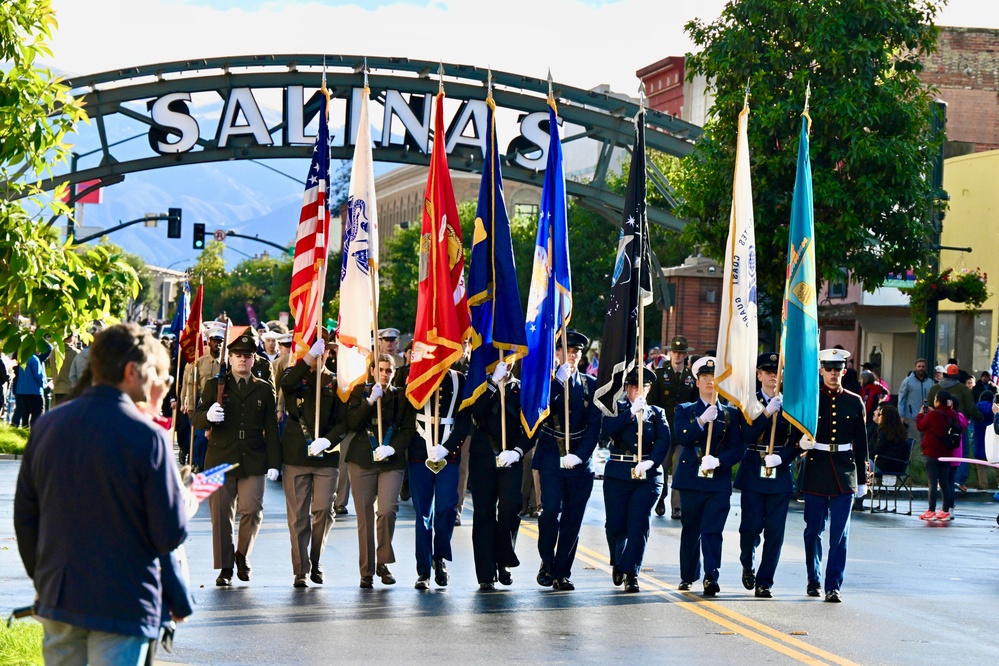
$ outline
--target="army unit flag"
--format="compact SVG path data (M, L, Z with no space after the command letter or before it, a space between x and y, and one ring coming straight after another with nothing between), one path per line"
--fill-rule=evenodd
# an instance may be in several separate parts
M471 331L464 279L464 253L459 219L447 163L446 138L443 109L444 95L442 90L436 97L433 147L424 204L419 251L419 269L416 324L412 344L410 372L405 394L416 409L422 409L453 364L464 354L464 343Z
M379 253L377 212L373 170L372 147L368 117L369 88L365 86L361 101L355 147L348 195L347 218L345 222L340 277L340 307L337 331L337 390L341 400L346 401L352 389L366 382L370 360L374 351L374 324L378 303L378 290L377 277Z
M814 439L818 421L819 384L818 335L815 268L813 201L808 132L810 121L806 110L802 118L795 186L790 221L786 281L783 308L783 325L781 341L781 360L783 364L783 412L786 419Z
M732 206L724 269L721 314L716 350L715 390L741 411L748 420L754 419L764 410L756 398L756 360L758 352L758 330L754 218L747 130L749 111L748 103L740 113L739 118Z
M190 311L187 317L185 326L178 338L180 347L186 363L193 363L204 354L204 342L201 329L202 323L203 283L198 289L191 305Z
M625 377L635 366L640 348L639 333L639 309L652 302L651 260L648 239L647 199L644 110L636 116L636 136L625 200L624 214L615 263L608 308L603 331L600 361L594 397L597 405L604 414L617 415L617 399L623 394Z
M472 332L471 353L462 407L469 406L486 388L488 379L499 359L511 364L527 353L523 308L520 300L509 219L505 205L500 156L496 137L495 104L490 94L488 99L486 156L480 187L472 244L468 286Z
M564 166L555 105L553 100L549 99L549 115L550 137L545 175L541 198L531 283L526 316L526 334L529 354L522 361L521 384L521 420L528 435L532 436L549 411L551 381L555 362L555 336L560 327L569 320L572 307Z
M305 188L296 241L289 304L294 321L292 357L292 364L302 358L308 351L314 341L320 315L322 294L329 239L330 214L327 205L329 194L329 169L328 94L324 86L319 113L319 128L314 146L312 160Z

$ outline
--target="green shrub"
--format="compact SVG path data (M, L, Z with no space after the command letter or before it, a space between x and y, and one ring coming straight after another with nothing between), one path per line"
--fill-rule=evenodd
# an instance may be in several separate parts
M4 423L0 423L0 453L13 454L23 454L28 436L28 430L24 428L16 428Z
M41 625L33 620L15 620L11 626L7 627L7 618L1 618L0 623L0 663L10 666L42 666L44 662L42 656L42 648L43 630Z

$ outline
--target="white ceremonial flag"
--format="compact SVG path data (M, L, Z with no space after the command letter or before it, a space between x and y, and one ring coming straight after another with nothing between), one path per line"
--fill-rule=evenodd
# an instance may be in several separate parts
M740 113L732 204L723 278L722 305L716 352L715 390L752 421L763 409L755 395L756 363L758 352L758 332L755 241L753 204L747 131L749 110L748 103Z
M349 190L347 218L344 223L340 292L340 306L337 338L339 345L337 355L337 372L338 394L345 402L352 388L366 381L375 338L374 324L378 303L378 231L373 170L372 147L368 117L368 103L369 89L366 84L361 102Z

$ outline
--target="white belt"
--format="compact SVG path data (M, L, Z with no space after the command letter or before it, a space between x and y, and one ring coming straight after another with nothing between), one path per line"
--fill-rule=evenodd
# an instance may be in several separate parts
M848 451L852 450L852 443L831 444L815 442L814 449L822 451L835 452Z
M430 402L429 400L422 410L418 411L416 415L416 426L417 434L425 441L429 455L431 451L433 439L433 432L432 428L434 421L430 412ZM442 417L438 416L438 424L443 427L443 431L439 433L440 437L438 441L441 445L448 440L452 432L455 421L454 416ZM452 394L450 404L447 408L446 414L454 414L457 397L458 386L457 373L453 371L448 371L452 382Z

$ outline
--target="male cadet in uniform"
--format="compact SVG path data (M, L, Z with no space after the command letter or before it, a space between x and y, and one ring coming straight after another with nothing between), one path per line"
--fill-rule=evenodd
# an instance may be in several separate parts
M739 426L740 417L737 409L711 402L714 395L715 358L703 357L693 364L692 371L697 378L698 400L678 406L676 413L674 435L682 448L673 486L680 490L681 508L680 566L681 576L680 590L689 590L693 582L700 577L700 550L704 558L704 573L703 588L705 596L715 596L720 590L718 581L722 550L722 534L729 511L732 488L732 468L743 458L744 446ZM710 453L706 452L709 428L711 432Z
M293 341L293 334L283 334L278 338L279 354L271 363L272 369L272 375L279 383L285 371L289 366L291 357L291 348ZM279 390L276 396L276 408L279 431L283 437L283 428L286 421L286 413L284 392Z
M194 364L189 364L185 367L181 398L181 410L186 413L195 409L204 391L205 386L210 379L218 375L220 366L219 356L225 333L224 328L214 327L208 332L208 352L198 358ZM205 457L208 444L208 440L205 429L195 426L193 448L191 455L191 461L195 469L199 471L205 469Z
M687 339L679 334L672 339L668 348L668 361L660 368L656 369L656 379L648 393L648 403L663 409L671 429L675 433L674 421L677 405L697 400L697 389L694 376L685 364L687 356L693 349L688 346ZM671 471L675 476L680 450L675 436L664 465L667 478ZM681 515L679 491L674 486L670 498L672 519L679 519ZM666 493L670 491L670 486L664 482L661 494L656 506L656 515L663 516L666 511L665 505Z
M470 407L473 427L470 438L468 471L474 505L472 537L476 574L480 590L494 590L497 579L503 585L512 585L511 569L520 565L515 549L520 523L521 498L520 487L523 471L523 457L535 443L524 432L520 417L520 382L510 375L508 363L499 361L485 390ZM504 391L506 413L501 413L500 391ZM506 443L502 441L502 418L506 423Z
M352 489L358 531L360 588L373 588L373 576L377 574L383 584L390 585L397 582L387 566L396 560L392 545L407 454L406 449L413 437L413 423L407 423L403 417L408 401L403 393L391 385L395 369L393 357L381 353L377 357L377 368L372 368L373 384L354 387L343 410L347 433L355 433L345 455ZM382 441L378 441L378 405L381 401ZM374 508L377 499L377 515Z
M795 443L788 438L792 428L783 416L781 396L776 394L779 354L771 352L759 355L757 362L757 379L762 385L757 397L765 409L752 423L745 423L744 416L741 424L746 450L734 481L734 488L741 490L740 557L743 568L742 583L747 590L753 590L756 597L771 598L775 572L781 552L789 503L793 492L790 465L797 453ZM754 568L754 555L763 535L763 549L758 572ZM773 454L768 454L771 438L773 432Z
M643 366L644 393L638 391L638 369L632 370L625 379L626 397L617 402L617 416L604 416L602 424L602 434L611 439L610 456L604 471L603 489L606 512L605 530L609 548L613 583L617 586L625 583L625 592L640 592L637 577L643 561L650 530L651 510L660 494L663 478L662 466L670 446L670 433L668 423L662 408L646 405L646 396L655 377L655 373ZM638 432L640 414L642 427L642 458L638 459ZM641 478L632 475L637 469Z
M219 377L212 377L205 385L193 420L195 427L212 431L204 464L209 468L222 464L240 464L226 475L225 484L209 498L213 535L214 567L221 570L216 580L216 586L230 587L235 562L238 578L243 581L250 580L251 570L249 558L262 521L265 478L275 481L279 474L281 451L276 420L273 389L270 385L252 375L251 370L257 345L252 329L248 329L227 346L229 370L226 374L222 401L217 401ZM240 515L237 549L233 542L234 521L237 510Z
M570 577L585 508L592 491L594 480L591 458L600 436L601 414L593 398L596 379L577 370L583 350L589 346L588 337L571 329L566 335L567 343L563 347L561 337L556 344L556 353L560 365L551 384L549 414L540 424L532 465L539 472L541 492L542 512L538 519L538 548L542 563L536 580L541 586L570 591L575 589ZM564 387L569 382L569 429L564 426L565 416ZM565 430L570 433L567 441Z
M268 330L261 335L263 347L263 352L262 354L269 362L273 363L279 355L278 340L281 336L280 334L275 331Z
M440 386L422 409L416 410L406 401L405 417L415 433L407 448L409 464L409 484L416 516L415 551L418 578L414 588L424 590L429 589L430 572L432 567L436 584L443 587L448 585L449 576L445 561L452 561L451 541L457 512L461 446L469 431L471 423L469 410L459 411L464 390L465 376L452 368L444 378Z
M379 330L379 341L378 339L379 354L387 354L392 356L397 370L405 364L405 359L399 350L399 330L395 328L384 328Z
M820 580L822 553L821 536L829 519L830 543L824 583L826 602L842 602L840 589L843 581L847 555L850 519L854 496L864 497L867 488L865 483L858 483L858 479L865 480L868 451L864 404L860 396L842 388L842 380L850 353L840 349L826 349L819 352L822 380L819 395L819 412L815 441L803 435L798 446L807 451L803 472L802 485L805 500L804 515L805 522L804 539L806 564L808 579L807 596L820 597Z
M324 366L333 345L319 339L295 365L285 370L280 377L280 392L284 395L288 421L282 437L282 482L286 500L295 588L307 587L306 576L319 585L324 582L323 569L320 560L325 548L328 535L334 523L333 499L338 477L339 452L334 450L343 427L336 428L340 402L336 393L336 377ZM322 368L319 419L319 438L314 435L316 420L317 366Z

